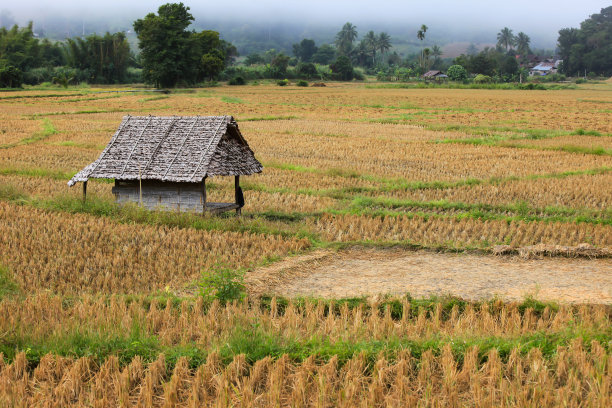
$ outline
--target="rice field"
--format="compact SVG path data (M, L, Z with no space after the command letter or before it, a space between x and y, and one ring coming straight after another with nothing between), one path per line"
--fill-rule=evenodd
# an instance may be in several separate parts
M547 252L572 254L571 249L586 246L607 255L612 249L612 122L606 104L612 102L611 83L560 90L534 91L455 89L400 89L360 83L335 83L323 88L279 87L275 85L222 86L163 94L110 92L113 88L44 89L0 93L0 406L609 406L612 392L610 305L562 305L529 299L521 303L438 298L426 300L411 297L339 300L252 298L232 304L207 303L196 295L201 272L227 269L249 271L316 249L369 248L417 248L425 251L499 253L499 246L516 252L530 247L571 248ZM150 212L134 207L116 207L108 180L90 180L87 203L82 203L80 187L68 188L67 180L99 156L125 114L138 115L233 115L264 169L262 174L241 178L246 204L240 218ZM207 184L211 201L233 201L232 179L212 178Z

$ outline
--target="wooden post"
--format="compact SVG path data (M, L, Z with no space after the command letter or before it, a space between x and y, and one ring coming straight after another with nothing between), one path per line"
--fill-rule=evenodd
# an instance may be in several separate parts
M207 194L206 191L206 176L205 176L202 181L202 193L203 209L203 213L205 213L206 209Z
M87 180L83 182L83 195L82 199L84 203L86 201L87 189L87 185L88 181Z
M243 198L239 183L239 177L241 176L235 176L235 203L239 205L239 206L236 210L236 214L239 215L241 214L241 208L244 204L244 198Z

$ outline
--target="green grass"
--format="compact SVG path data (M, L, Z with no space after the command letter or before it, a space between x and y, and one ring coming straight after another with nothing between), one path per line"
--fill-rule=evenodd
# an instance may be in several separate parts
M0 96L0 100L21 99L28 99L47 98L68 97L81 96L88 95L88 93L75 93L72 92L68 93L43 94L23 95L17 94L19 95Z
M44 119L41 124L42 126L42 131L37 132L30 136L13 143L4 144L0 145L0 149L6 149L29 144L35 143L45 139L52 135L58 133L49 119Z
M0 264L0 301L6 297L12 296L20 293L20 289L16 283L12 278L11 274L10 274L8 269Z
M266 121L287 120L297 119L300 117L292 115L284 116L277 116L267 115L265 116L254 117L246 118L239 118L235 119L240 122L259 121Z
M138 102L142 103L160 100L167 99L171 97L167 95L159 95L161 96L156 96L140 99L139 98Z
M401 83L390 83L368 84L364 85L366 89L479 89L502 90L557 90L578 89L577 85L571 84L566 85L556 84L517 84L519 83L479 84L471 83L467 84L452 82L439 83L427 82L403 82Z
M612 209L604 212L582 209L582 210L564 207L557 207L535 208L525 202L503 205L493 205L481 203L473 204L458 202L449 202L444 200L436 201L426 201L400 200L383 198L355 197L346 211L350 213L374 215L393 215L410 214L418 210L427 210L419 214L430 215L427 213L434 210L433 216L440 216L447 213L452 217L466 217L485 220L492 219L501 219L509 221L517 220L526 221L547 221L602 224L607 225L612 225Z
M129 364L136 355L142 357L145 363L154 361L161 352L165 355L168 366L171 370L180 356L187 356L192 369L203 364L210 353L218 352L224 364L229 364L238 354L244 354L247 362L252 363L265 357L278 358L286 353L293 362L301 362L311 356L320 361L326 361L336 355L341 366L356 355L363 354L370 363L382 356L393 362L399 352L407 350L418 360L427 349L438 355L444 346L449 344L460 366L465 352L474 346L478 347L480 360L485 362L487 353L495 348L505 363L513 348L517 348L524 355L534 348L538 348L546 359L554 359L559 347L567 347L577 339L581 339L585 349L589 350L591 341L596 340L609 352L612 345L609 341L612 331L609 326L585 328L581 326L578 308L569 311L577 316L576 321L562 329L534 331L526 334L500 335L472 335L466 334L450 337L444 334L434 333L418 337L407 335L394 335L382 340L369 339L368 332L350 339L342 335L334 338L314 334L297 337L288 334L281 328L263 324L254 317L243 315L234 317L234 326L206 345L191 341L167 343L155 335L142 318L134 318L131 327L127 330L84 322L78 325L70 324L43 336L26 327L3 334L0 351L10 363L20 351L25 351L32 369L48 353L75 358L90 357L100 364L111 355L118 357L121 367ZM469 304L477 313L485 303L495 319L502 305L493 301L472 302L450 297L413 298L406 295L405 300L410 304L408 320L416 320L421 313L431 316L440 305L442 322L449 320L453 306L462 313ZM359 307L366 315L371 313L371 305L364 297L321 301L324 310L324 317L331 313L339 315L341 307L346 304L350 310ZM520 314L531 313L537 318L547 309L555 313L559 305L528 298L516 307ZM399 299L383 299L378 306L379 314L389 308L391 318L395 320L403 319L403 306ZM176 310L196 307L193 298L168 298L170 307ZM125 298L147 308L145 296L132 295ZM277 312L282 315L288 302L280 297L277 301ZM259 305L264 312L270 308L270 297L264 297ZM292 302L299 308L303 308L308 299L297 299ZM79 299L67 299L66 307L72 307ZM162 311L166 306L163 300L157 305ZM203 312L210 306L205 302Z
M221 101L226 103L235 104L245 104L246 102L241 99L237 97L225 96L221 96Z

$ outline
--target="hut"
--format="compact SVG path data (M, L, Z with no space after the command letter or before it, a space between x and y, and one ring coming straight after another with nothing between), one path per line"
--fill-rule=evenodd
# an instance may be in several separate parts
M440 81L445 80L449 77L448 76L437 70L431 70L426 72L423 76L423 77L426 81L428 80L432 80L438 82L442 82Z
M244 198L239 184L240 176L260 173L263 168L239 130L238 125L232 116L179 116L167 117L145 116L125 116L118 129L98 159L79 172L68 182L69 187L83 181L83 199L86 197L88 178L115 179L115 184L112 190L118 203L135 202L149 209L166 209L202 213L206 211L216 213L233 210L239 213L244 204ZM215 176L235 176L235 203L208 202L206 191L206 178Z

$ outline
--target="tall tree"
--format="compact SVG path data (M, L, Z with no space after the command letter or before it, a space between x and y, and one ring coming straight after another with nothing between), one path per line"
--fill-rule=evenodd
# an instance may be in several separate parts
M125 79L130 59L130 51L129 44L126 37L122 32L111 34L107 32L103 37L95 34L89 36L84 39L79 37L72 39L67 39L64 47L66 58L66 64L71 67L79 69L86 72L88 81L94 83L122 83Z
M528 54L529 54L530 48L530 38L528 35L523 32L519 32L516 37L516 42L517 50L520 54L524 56Z
M376 52L378 48L377 39L378 41L376 34L371 30L365 35L364 40L364 44L365 44L370 55L372 61L372 65L375 65L376 56Z
M392 46L391 43L391 39L390 35L385 32L380 32L382 33L379 33L377 42L378 48L381 54L384 58L384 54L389 51Z
M417 32L417 38L422 42L424 41L426 32L427 32L428 28L424 23L419 30ZM422 49L421 52L419 64L422 69L425 69L425 60L424 49Z
M600 13L594 14L581 23L580 29L572 28L567 28L560 30L558 40L559 52L563 60L562 71L568 74L584 73L584 70L602 75L612 75L612 6L601 9Z
M166 87L175 85L184 78L184 73L190 70L191 55L188 27L194 19L189 12L189 7L185 7L182 3L169 3L159 7L158 14L150 13L143 19L136 20L133 25L139 40L143 65L143 76L146 81L154 84L158 87Z
M443 55L443 51L442 50L438 45L434 45L431 49L431 56L433 57L433 61L432 66L436 69L440 69L441 64L442 66L442 61L441 56Z
M508 51L510 47L514 45L515 41L515 38L513 34L512 30L507 27L504 27L497 35L497 45L501 47L503 47Z
M310 39L304 39L299 43L293 45L293 53L300 61L305 62L310 62L313 56L316 52L317 48L314 40Z
M338 51L341 55L349 55L353 47L353 44L357 37L357 33L356 26L349 22L345 23L340 32L337 33L335 43L337 47Z

